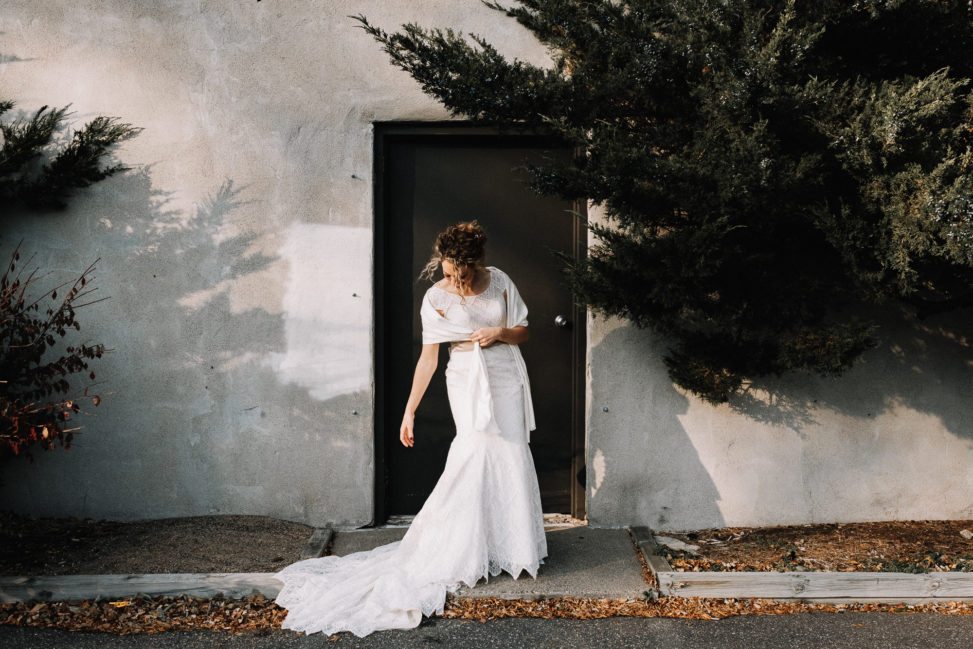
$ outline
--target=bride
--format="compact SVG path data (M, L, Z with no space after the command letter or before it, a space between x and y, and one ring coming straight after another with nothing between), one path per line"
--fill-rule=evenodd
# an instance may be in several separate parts
M547 553L539 488L529 444L530 431L536 428L526 367L518 345L528 341L527 309L513 281L500 268L484 265L486 235L476 220L450 226L437 235L433 254L420 276L429 278L440 264L444 277L426 290L420 309L423 345L400 429L400 442L410 449L414 444L414 413L437 367L440 343L450 342L449 359L445 370L448 398L456 429L442 475L401 540L366 551L309 559L290 564L274 575L284 585L274 601L289 611L281 627L310 633L349 631L361 638L379 629L404 629L417 627L424 616L443 613L446 594L507 571L515 580L525 569L534 579Z

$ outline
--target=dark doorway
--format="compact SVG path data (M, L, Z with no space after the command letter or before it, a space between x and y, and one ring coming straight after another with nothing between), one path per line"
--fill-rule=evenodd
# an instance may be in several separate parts
M376 222L375 226L376 400L376 525L391 516L416 514L442 473L455 430L447 398L444 371L448 358L448 345L440 345L440 363L417 411L415 421L416 446L407 450L399 441L399 427L421 347L420 299L432 282L416 278L431 253L436 233L453 222L476 219L485 227L488 237L486 263L504 270L517 285L529 310L530 340L521 347L530 379L537 427L531 434L531 452L535 461L545 512L584 516L584 429L585 311L574 304L552 249L576 256L587 253L586 203L536 195L525 186L530 174L522 167L526 161L541 163L546 158L569 160L580 152L552 138L538 135L499 133L488 128L449 124L375 124ZM443 277L440 269L432 281Z

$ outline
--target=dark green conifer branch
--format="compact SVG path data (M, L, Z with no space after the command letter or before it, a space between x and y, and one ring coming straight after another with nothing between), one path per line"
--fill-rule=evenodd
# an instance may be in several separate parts
M454 114L504 127L511 125L553 133L587 152L570 167L529 165L535 191L567 198L586 198L603 207L608 222L588 224L597 241L583 261L558 254L577 300L599 314L619 316L667 335L671 346L664 360L675 383L714 402L725 401L755 378L797 369L829 376L840 374L875 343L876 324L855 316L859 305L897 299L914 306L919 318L973 305L973 51L973 11L966 0L822 0L814 2L755 0L514 0L483 4L517 20L548 48L553 64L546 69L507 59L483 38L471 33L473 46L457 33L406 25L391 35L355 16L393 59Z

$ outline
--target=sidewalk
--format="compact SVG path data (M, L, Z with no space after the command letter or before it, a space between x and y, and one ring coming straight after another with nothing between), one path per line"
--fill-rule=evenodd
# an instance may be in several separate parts
M459 598L540 599L567 596L594 598L620 598L643 599L653 590L645 578L637 546L627 529L593 529L585 526L552 524L546 526L549 553L535 580L523 572L516 581L507 573L481 580L475 588L464 587L455 595ZM241 573L107 574L100 575L0 576L0 602L49 601L69 601L87 599L190 594L201 598L221 594L230 597L244 597L259 593L271 599L279 592L280 582L269 573ZM330 554L342 556L402 539L408 527L404 525L334 532L326 528L317 529L309 541L302 558L321 556L330 547Z

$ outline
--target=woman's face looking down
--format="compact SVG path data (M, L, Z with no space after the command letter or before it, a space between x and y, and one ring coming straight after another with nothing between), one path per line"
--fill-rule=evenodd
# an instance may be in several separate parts
M443 260L442 263L443 274L448 283L457 293L463 293L472 287L472 283L475 276L475 268L471 267L458 267L449 260Z

